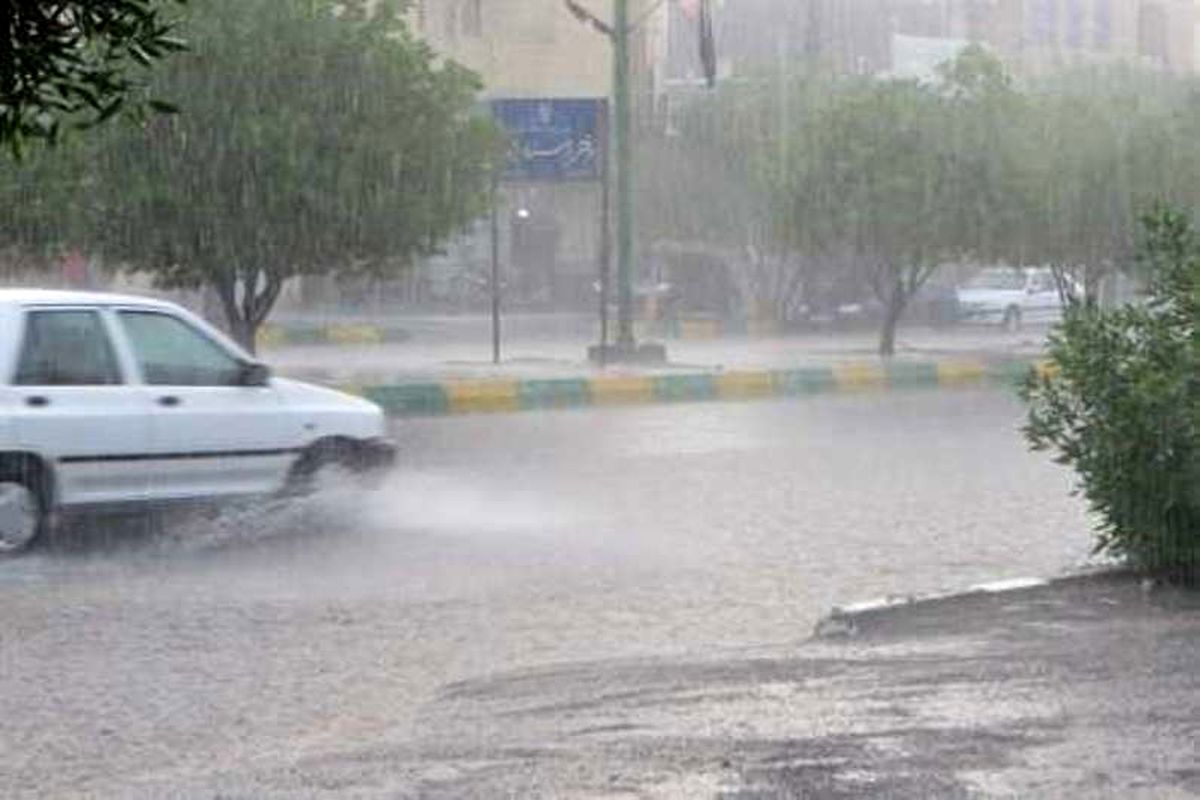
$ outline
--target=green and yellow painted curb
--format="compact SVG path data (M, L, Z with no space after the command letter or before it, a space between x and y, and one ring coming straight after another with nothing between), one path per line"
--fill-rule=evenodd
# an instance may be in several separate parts
M523 379L496 378L346 387L379 404L391 416L429 416L660 403L673 403L794 397L829 392L865 392L904 389L970 387L990 384L1013 386L1032 371L1045 375L1053 370L1045 361L1011 361L995 362L959 361L873 363L869 362L789 369L646 375L604 375L577 378Z

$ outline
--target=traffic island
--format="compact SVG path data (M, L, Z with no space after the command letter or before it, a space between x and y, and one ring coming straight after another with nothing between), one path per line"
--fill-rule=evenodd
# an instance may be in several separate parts
M450 379L428 382L362 382L342 389L364 395L395 417L432 416L577 408L581 407L786 398L833 392L864 393L895 390L946 389L994 386L1012 390L1031 372L1046 372L1052 367L1044 361L1006 361L1002 362L940 361L936 362L865 362L770 370L718 370L695 372L602 372L583 377Z

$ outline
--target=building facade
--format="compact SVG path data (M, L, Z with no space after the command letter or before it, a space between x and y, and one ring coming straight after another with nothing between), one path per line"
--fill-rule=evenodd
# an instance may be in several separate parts
M894 18L895 34L923 37L940 37L988 43L1017 70L1034 72L1080 64L1117 62L1134 63L1181 72L1196 71L1196 5L1194 0L935 0L931 2L909 0L895 3Z
M985 43L1019 73L1032 73L1073 65L1116 62L1141 64L1181 72L1195 72L1200 66L1196 0L723 0L718 7L719 48L729 70L772 59L806 57L816 59L838 70L860 74L921 74L968 42ZM672 53L670 69L676 74L688 72L692 55L683 50Z
M1180 72L1198 70L1197 0L713 0L720 75L726 79L763 65L811 58L848 73L925 77L969 42L983 42L1020 75L1077 65L1130 62ZM608 23L612 0L416 0L410 12L414 30L437 51L476 71L482 77L484 98L601 98L611 96L611 43L592 22ZM600 186L594 183L508 183L501 192L501 252L510 304L532 307L588 307L593 301L600 254ZM669 129L677 94L697 91L703 80L696 37L699 0L631 0L631 17L638 25L633 44L634 99L638 118L658 130ZM422 292L477 305L483 303L490 264L489 226L484 223L416 272Z
M610 50L606 38L574 17L562 0L417 0L411 12L415 30L437 51L474 70L482 76L487 97L589 97L608 96L611 84Z
M591 20L607 25L611 10L611 0L417 0L410 12L414 30L438 52L477 72L483 81L483 99L609 98L612 85L612 51L610 39ZM503 183L500 194L500 248L508 305L535 309L591 308L595 302L601 251L601 186L596 182ZM482 302L478 289L490 267L489 225L483 224L454 243L445 255L422 265L417 274L431 293L468 306ZM630 16L638 26L632 40L634 92L639 104L655 96L665 32L666 4L653 0L631 0Z

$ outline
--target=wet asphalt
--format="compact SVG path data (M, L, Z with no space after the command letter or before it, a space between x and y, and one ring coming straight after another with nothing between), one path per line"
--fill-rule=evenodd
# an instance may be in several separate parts
M893 706L901 729L905 703L822 687L846 680L844 643L807 642L816 621L832 606L880 595L938 591L1006 577L1055 574L1088 561L1088 521L1068 475L1022 445L1019 404L1002 392L915 392L737 404L707 404L404 421L396 426L403 464L382 490L367 497L339 487L304 503L229 511L221 516L88 522L60 541L0 568L0 796L233 797L605 797L968 796L1005 787L962 777L973 761L930 766L961 737L931 725L928 763L909 782L871 783L879 742L852 738ZM1012 728L977 746L1007 757L1042 728L1017 715ZM970 632L929 645L948 659L969 657ZM963 675L947 668L932 688L960 686ZM973 691L990 692L982 669ZM864 667L856 681L881 681Z

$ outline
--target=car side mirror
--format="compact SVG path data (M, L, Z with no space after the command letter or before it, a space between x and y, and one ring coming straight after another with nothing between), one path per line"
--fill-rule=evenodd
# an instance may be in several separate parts
M270 368L263 362L241 362L238 375L238 385L248 387L262 387L268 385L271 375Z

